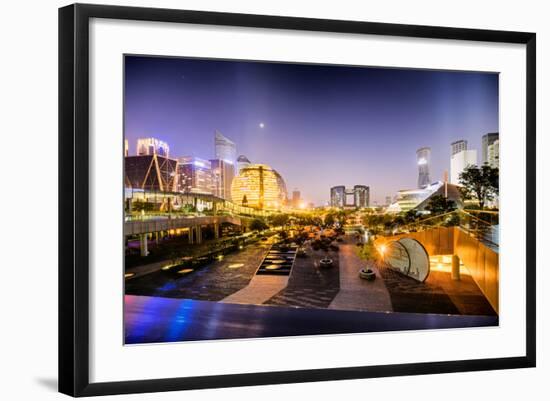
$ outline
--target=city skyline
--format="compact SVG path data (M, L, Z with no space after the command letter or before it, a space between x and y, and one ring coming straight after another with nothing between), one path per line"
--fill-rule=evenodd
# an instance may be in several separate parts
M193 59L126 57L125 81L125 137L130 143L130 154L134 154L133 144L141 137L155 137L169 144L171 157L193 156L208 159L214 156L212 137L216 129L236 144L238 155L244 155L253 163L267 163L284 177L288 188L299 188L304 200L320 206L329 200L331 187L342 185L351 186L358 182L370 186L372 202L384 203L388 195L392 196L400 189L415 188L418 176L416 150L421 147L432 148L430 175L432 181L442 180L444 170L449 170L450 144L459 139L467 140L472 149L481 149L482 135L498 131L498 74L287 64L277 64Z

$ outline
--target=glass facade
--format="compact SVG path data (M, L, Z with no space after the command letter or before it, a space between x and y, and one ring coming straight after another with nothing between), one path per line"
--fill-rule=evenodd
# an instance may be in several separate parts
M287 196L286 184L280 174L269 166L262 164L253 164L242 169L237 177L234 178L231 189L231 195L233 203L240 205L261 209L268 209L277 210L286 204Z
M215 196L224 199L231 200L231 187L235 174L234 165L223 160L217 159L210 160L212 171L213 192Z
M462 200L459 189L456 185L445 183L438 181L424 188L420 189L402 190L398 191L397 197L396 201L389 206L385 211L389 213L395 213L406 212L410 210L415 209L419 211L423 211L433 197L437 195L441 195L445 197L449 200L455 202L457 207L462 207Z
M236 163L237 156L236 153L236 144L217 130L215 133L215 153L216 159L222 160L233 165Z
M125 186L129 188L139 189L153 191L175 191L177 182L177 160L167 158L155 155L145 155L141 156L133 156L125 157Z
M177 186L178 192L189 193L199 193L212 194L214 189L213 184L213 175L210 161L194 157L181 157L178 162L178 182Z

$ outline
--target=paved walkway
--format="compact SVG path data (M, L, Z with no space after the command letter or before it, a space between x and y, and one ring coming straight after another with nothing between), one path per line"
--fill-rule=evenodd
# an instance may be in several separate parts
M367 311L384 312L393 311L392 305L389 293L377 268L370 266L375 272L377 278L373 281L368 281L360 278L358 272L361 266L365 266L365 261L359 258L357 254L357 246L347 237L346 242L341 245L339 254L340 266L340 290L334 299L329 305L329 309Z
M306 250L308 256L304 258L297 257L288 280L288 285L279 292L263 303L269 305L311 308L327 308L339 291L339 257L338 252L331 251L327 252L320 250L316 251L307 245ZM333 267L329 268L319 268L319 262L323 257L327 257L333 260Z
M255 275L250 282L248 286L225 298L221 302L227 303L248 304L262 304L268 300L286 287L288 282L289 276L259 275Z

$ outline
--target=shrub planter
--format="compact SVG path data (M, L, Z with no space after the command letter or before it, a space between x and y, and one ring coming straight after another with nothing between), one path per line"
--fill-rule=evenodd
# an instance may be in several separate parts
M375 280L376 276L375 272L372 269L368 268L364 268L359 271L359 276L363 279L368 280L366 281L371 281Z

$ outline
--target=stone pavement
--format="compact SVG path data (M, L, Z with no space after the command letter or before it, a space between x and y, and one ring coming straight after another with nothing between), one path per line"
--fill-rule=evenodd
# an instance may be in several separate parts
M286 287L289 279L289 276L261 275L255 275L247 286L223 299L221 302L227 303L248 304L262 304Z
M297 257L288 280L288 285L277 294L263 304L272 305L311 308L327 308L339 291L339 273L338 252L330 251L328 253L321 250L315 251L309 246L305 248L308 256L304 258ZM332 268L319 268L319 261L326 256L334 260L334 264Z
M247 286L254 275L260 263L271 245L267 243L250 245L239 252L226 255L222 260L213 262L187 274L178 273L177 269L171 269L167 271L160 270L143 276L133 278L125 281L125 294L130 295L141 295L176 298L184 298L198 300L219 301Z
M464 273L461 281L453 281L448 271L439 271L434 267L425 283L420 283L381 264L368 266L374 270L378 278L371 282L361 279L357 273L367 263L359 258L354 240L346 236L344 243L338 243L340 250L326 253L321 250L315 251L310 247L305 248L309 256L296 259L290 276L257 276L256 270L271 246L268 242L248 246L242 251L227 255L222 259L188 273L178 273L181 267L165 271L161 270L141 276L133 277L125 281L127 295L139 295L223 302L229 304L267 305L348 311L395 312L438 314L497 316L470 276ZM332 258L335 265L331 268L319 268L319 260L326 256Z
M389 293L377 268L371 262L367 266L374 270L377 278L373 281L368 281L360 278L358 273L361 268L368 264L357 255L357 245L347 237L346 240L340 247L339 257L340 269L340 290L334 299L329 305L329 309L369 311L388 312L393 310Z

